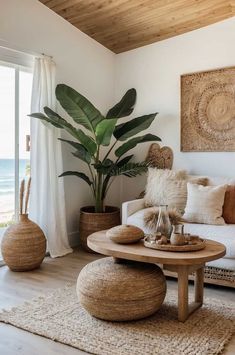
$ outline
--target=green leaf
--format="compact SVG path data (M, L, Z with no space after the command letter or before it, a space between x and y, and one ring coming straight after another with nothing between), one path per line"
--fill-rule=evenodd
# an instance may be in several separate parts
M72 125L68 125L70 126L65 126L64 129L80 142L86 149L92 157L94 155L97 149L97 146L95 141L89 136L85 134L82 130L74 128Z
M76 149L78 149L78 148L80 145L81 144L73 141L72 141L60 138L57 139L59 140L67 143Z
M98 123L98 124L95 131L96 139L98 145L108 146L110 143L112 135L114 131L117 120L118 119L105 119Z
M43 114L41 113L34 113L30 114L27 116L39 119L43 121L45 121L51 124L57 128L63 128L63 126L62 125L58 123L53 121Z
M97 146L95 141L89 136L85 134L82 130L78 129L74 131L76 132L71 133L74 137L78 139L81 144L85 147L92 157L94 155L97 149ZM69 132L68 128L67 131Z
M93 139L93 138L87 135L81 130L76 128L56 113L49 108L48 107L44 107L44 112L50 116L46 119L52 124L56 123L60 125L60 128L63 128L81 143L86 149L90 154L92 156L94 155L97 149L97 147L96 143Z
M71 171L67 171L65 172L60 175L59 176L59 177L70 176L76 176L80 178L85 181L88 185L92 185L92 182L90 180L88 176L81 172Z
M146 115L135 118L123 124L118 125L115 129L114 134L114 135L117 140L124 141L129 138L141 132L149 127L153 121L157 114L158 113L154 113L152 114Z
M91 160L91 156L90 155L82 145L81 144L80 149L79 149L74 152L72 152L73 156L74 156L80 159L85 162L85 163L90 164Z
M44 109L45 114L46 114L51 121L52 122L53 122L60 125L61 126L63 125L61 124L65 124L69 123L58 114L49 108L50 107L45 106Z
M89 130L93 132L97 124L104 119L104 118L98 109L95 108L91 102L82 95L72 88L64 84L59 84L56 88L56 97L59 102L64 109L73 119L77 123L81 125Z
M116 164L118 167L121 167L130 161L134 155L133 154L125 157Z
M133 87L132 89L129 89L118 103L107 112L106 118L110 119L111 118L118 118L125 117L129 115L133 112L135 103L136 101L136 91Z
M59 138L59 140L65 142L69 144L77 150L71 154L75 155L74 156L79 158L83 161L89 164L91 161L91 156L84 146L82 144L68 140L63 139Z
M134 155L131 155L127 156L114 165L114 162L112 166L110 164L109 170L106 171L106 175L107 174L103 182L102 191L102 199L104 199L106 195L107 191L108 184L112 176L112 169L118 169L122 167L130 161Z
M113 167L114 163L112 160L108 159L107 159L103 162L98 162L100 163L93 164L95 169L97 170L97 172L104 174L102 175L107 175L111 169Z
M118 157L120 157L128 151L136 146L137 144L152 141L160 141L162 140L158 137L154 135L150 134L146 134L146 135L138 137L133 138L123 144L115 151L115 155Z
M45 106L44 109L44 111L48 117L47 118L48 122L49 122L52 124L59 124L61 128L65 129L66 130L71 134L76 136L75 132L76 134L77 129L74 127L68 122L58 114L49 108L50 107Z
M110 173L110 176L118 176L123 175L129 177L134 177L143 173L147 171L149 163L145 161L138 163L130 162L123 165L121 167L115 166Z

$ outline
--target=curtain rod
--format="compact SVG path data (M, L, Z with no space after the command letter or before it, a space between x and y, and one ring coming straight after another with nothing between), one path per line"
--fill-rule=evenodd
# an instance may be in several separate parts
M0 47L10 50L19 52L30 55L35 56L45 56L50 58L53 59L53 56L43 53L37 53L27 49L19 48L18 46L11 44L4 40L0 39Z
M52 59L53 59L53 56L45 54L46 53L43 53L40 55L48 57Z

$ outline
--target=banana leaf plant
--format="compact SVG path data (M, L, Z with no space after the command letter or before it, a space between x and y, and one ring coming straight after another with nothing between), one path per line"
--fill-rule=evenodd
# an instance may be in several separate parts
M119 102L107 112L105 116L87 99L71 87L60 83L56 88L56 97L62 107L73 120L75 124L72 124L48 107L44 107L44 113L32 113L30 116L47 122L58 128L63 129L71 135L74 140L60 139L74 148L72 155L86 163L89 171L89 176L81 171L67 171L61 174L60 177L73 175L85 181L91 189L95 203L95 212L100 213L105 212L104 200L113 181L116 176L124 175L131 178L141 174L147 170L148 163L144 162L132 162L133 154L127 155L125 154L138 145L145 142L162 140L158 136L150 134L134 137L138 134L149 127L158 113L154 113L134 118L124 123L117 124L118 120L129 115L133 112L136 99L136 90L133 88L128 90ZM114 153L115 159L110 159L110 155Z

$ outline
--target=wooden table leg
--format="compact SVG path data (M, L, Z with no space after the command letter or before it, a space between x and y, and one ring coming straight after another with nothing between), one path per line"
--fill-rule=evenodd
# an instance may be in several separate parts
M195 290L195 300L190 305L188 298L188 276L192 269L191 267L183 266L178 266L178 321L185 322L189 316L191 314L200 307L202 306L203 302L204 280L204 266L200 266L195 266L195 280L194 284Z
M164 265L163 268L172 272L177 272L178 276L178 321L185 322L189 316L191 314L200 307L202 306L203 302L204 275L204 266L206 266L202 264L200 265ZM195 290L195 301L189 304L188 289L188 277L191 272L195 272L195 280L194 284Z
M203 304L203 300L204 286L204 267L202 267L197 270L196 269L195 276L195 302L198 303Z
M179 267L178 268L178 320L182 322L183 322L187 319L188 315L188 270L187 266L181 266Z

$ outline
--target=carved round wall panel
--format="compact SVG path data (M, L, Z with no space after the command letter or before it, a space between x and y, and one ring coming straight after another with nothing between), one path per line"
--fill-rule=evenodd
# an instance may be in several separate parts
M181 77L181 147L182 151L235 151L235 68L226 68L213 71L186 75Z
M222 141L226 139L235 139L235 110L234 89L232 85L214 84L206 88L197 100L194 118L195 118L195 123L198 133L208 139L216 139Z

